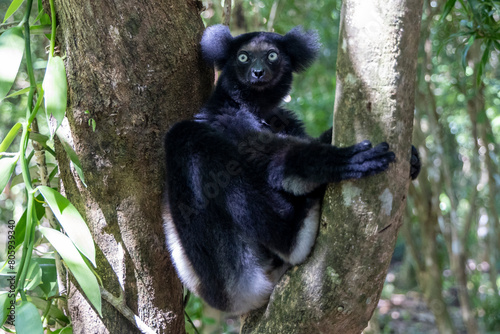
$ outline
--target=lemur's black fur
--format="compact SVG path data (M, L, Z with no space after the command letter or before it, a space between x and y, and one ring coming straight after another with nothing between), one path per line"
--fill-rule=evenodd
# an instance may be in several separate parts
M316 57L319 47L317 33L303 31L299 26L283 36L275 33L255 32L232 37L227 27L217 24L206 29L201 42L202 53L207 62L222 70L213 94L194 119L180 122L174 125L166 135L167 183L164 217L168 245L173 262L182 281L191 291L199 295L215 308L241 314L265 304L276 282L288 267L302 262L308 255L314 243L318 226L320 204L326 183L370 176L386 170L395 157L386 142L373 147L368 140L347 148L331 147L331 129L316 140L306 135L303 124L292 112L280 106L282 99L288 94L292 81L292 73L305 69Z

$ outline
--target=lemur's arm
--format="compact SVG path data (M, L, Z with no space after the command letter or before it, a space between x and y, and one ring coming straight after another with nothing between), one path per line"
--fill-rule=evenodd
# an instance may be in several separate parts
M323 184L350 179L356 179L376 174L387 169L389 165L395 158L394 153L389 151L388 143L382 143L373 148L368 140L349 147L341 148L330 145L293 138L284 138L268 133L260 133L254 136L250 135L248 140L244 140L240 145L240 151L249 161L257 164L267 169L268 183L272 188L289 192L295 195L301 195L310 193Z

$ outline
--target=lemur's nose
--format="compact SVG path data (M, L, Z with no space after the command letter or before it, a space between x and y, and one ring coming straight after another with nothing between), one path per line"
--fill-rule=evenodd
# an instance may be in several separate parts
M262 69L252 69L252 74L254 78L259 79L264 75L264 70Z

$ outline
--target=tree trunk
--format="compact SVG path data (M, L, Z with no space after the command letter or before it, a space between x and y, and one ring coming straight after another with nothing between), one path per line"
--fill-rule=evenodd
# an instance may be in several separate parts
M424 168L421 174L419 183L421 192L417 194L417 191L410 191L411 196L415 201L419 219L418 223L420 231L420 248L413 241L413 236L408 222L402 229L409 249L416 263L417 279L419 286L422 291L425 301L434 316L438 330L440 334L452 334L456 333L454 326L449 313L448 308L442 293L443 286L442 277L442 269L439 264L437 244L438 218L436 213L438 202L432 191Z
M439 263L437 240L439 228L438 220L439 204L439 196L443 183L442 179L438 180L431 178L427 172L433 163L427 148L423 145L424 153L421 160L422 170L418 180L418 187L410 187L410 195L415 202L417 228L420 232L420 236L412 234L408 225L403 228L408 247L415 261L415 268L417 272L417 282L423 294L424 300L434 316L439 333L444 334L454 334L456 330L451 318L448 307L443 296L443 288L442 269ZM419 63L421 76L429 75L431 56L430 52L432 43L428 36L430 32L430 24L434 15L426 12L427 20L422 30L422 36L425 40L423 49L424 55L422 63ZM421 110L423 114L428 115L430 110L436 110L436 102L429 84L424 81L425 90L419 92L416 109ZM425 136L417 120L414 135L419 143L425 142ZM418 245L412 240L417 237L420 241ZM418 114L416 119L421 120Z
M198 13L197 2L193 0L181 1L167 0L131 1L57 0L56 5L62 54L66 56L66 67L69 89L68 121L62 127L72 142L82 164L87 187L85 187L69 164L61 163L60 172L65 193L86 219L97 246L97 271L105 288L120 302L116 308L104 300L101 318L81 294L75 282L71 281L69 289L69 305L74 333L135 333L139 330L116 309L127 307L156 333L184 333L182 287L170 262L166 248L161 215L161 208L164 173L163 137L169 126L179 119L188 117L198 110L203 100L207 99L213 78L212 72L200 59L199 46L203 25ZM95 133L88 123L92 118L96 124ZM60 161L64 162L64 151L58 149ZM106 301L113 298L104 294Z
M242 333L359 333L366 327L379 299L404 211L409 182L409 164L413 118L417 51L422 4L422 0L345 0L342 7L337 73L336 104L334 114L334 145L347 146L368 138L375 143L386 140L396 154L396 162L386 173L358 181L344 182L330 186L325 197L320 229L313 253L306 263L288 271L274 290L268 307L247 315L242 327Z

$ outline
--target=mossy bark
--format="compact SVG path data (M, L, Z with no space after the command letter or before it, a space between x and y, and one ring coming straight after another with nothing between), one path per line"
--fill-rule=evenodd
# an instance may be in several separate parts
M65 60L69 87L69 100L67 119L62 128L72 143L81 161L87 186L83 185L69 163L64 163L64 153L59 150L61 179L65 193L86 219L98 249L97 272L107 289L117 298L123 293L123 303L157 333L184 333L182 287L170 262L166 248L161 216L161 202L164 179L164 165L163 138L166 131L174 122L192 115L206 98L212 85L213 73L201 60L199 46L203 25L198 12L197 1L152 0L144 1L135 0L125 1L66 0L56 2L58 25L58 37ZM102 318L95 312L72 281L69 290L69 305L74 333L137 333L136 327L107 302L103 301ZM88 123L91 118L97 123L95 133Z
M337 68L337 84L333 141L335 146L347 146L368 138L375 144L386 140L396 155L396 161L386 173L360 180L344 182L330 186L324 200L320 231L312 254L305 264L293 268L286 273L274 291L268 306L250 314L244 320L241 333L359 333L366 327L379 300L406 204L406 198L409 182L409 166L413 119L417 53L422 4L422 0L345 0L342 9Z

